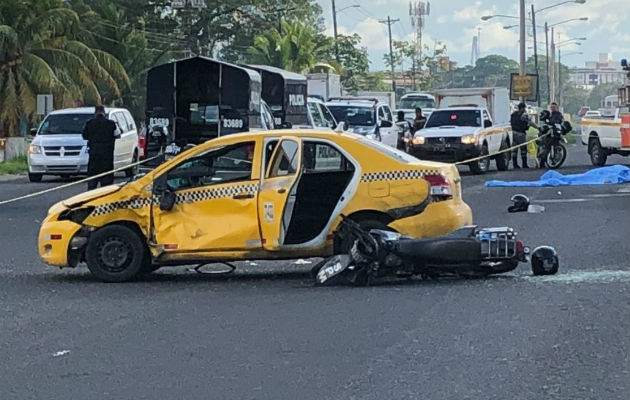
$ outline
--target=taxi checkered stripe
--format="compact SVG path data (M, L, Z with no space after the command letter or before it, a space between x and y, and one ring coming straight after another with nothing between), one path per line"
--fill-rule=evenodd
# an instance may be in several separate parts
M252 184L250 185L244 185L232 186L215 189L205 189L176 195L176 203L189 203L213 199L219 198L230 197L240 194L255 194L258 189L258 184Z
M190 203L207 200L234 196L240 194L255 194L258 189L258 184L252 184L248 185L241 185L212 189L205 189L176 195L176 204L183 203ZM109 203L97 206L93 211L91 216L99 216L121 209L139 209L146 206L159 203L159 196L152 196L154 197L136 199Z
M386 181L413 179L420 178L426 175L440 174L438 170L407 170L405 171L390 171L386 172L366 173L361 176L361 181L366 182L381 181L388 180Z

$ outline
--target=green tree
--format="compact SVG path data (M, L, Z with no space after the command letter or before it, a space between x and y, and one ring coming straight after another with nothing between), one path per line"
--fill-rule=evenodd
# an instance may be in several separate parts
M601 107L604 99L607 96L614 95L618 94L618 89L620 85L616 83L609 83L605 84L601 84L593 88L588 97L587 101L587 105L592 109L597 109Z
M0 4L0 132L6 135L17 135L20 119L32 120L34 116L36 93L52 93L55 97L54 101L57 108L71 105L76 100L83 101L102 102L101 90L108 90L119 98L121 91L120 86L128 84L128 77L123 66L110 54L104 51L91 48L77 38L80 27L80 18L74 10L67 8L61 0L4 0Z
M315 57L317 61L324 61L335 67L340 75L342 86L351 93L360 90L367 90L364 86L366 81L369 68L369 62L366 50L360 47L361 38L358 34L348 35L338 35L337 40L337 45L339 57L339 62L336 61L335 42L332 38L319 34L316 39L317 45L315 52Z
M315 31L312 27L299 23L291 23L286 21L282 21L282 33L277 29L272 29L266 33L255 37L253 45L248 50L248 62L269 65L300 73L307 72L315 63L314 51L316 47L315 36Z
M206 10L216 9L218 17L214 21L214 26L223 26L222 34L216 40L216 47L220 47L217 55L229 62L240 63L244 62L249 58L248 49L254 42L255 37L265 34L273 29L280 30L280 21L286 21L292 23L299 22L310 27L317 33L321 33L324 29L324 22L321 8L316 0L263 0L248 1L238 0L207 0L208 6Z
M565 112L576 115L583 106L587 104L587 100L589 96L589 92L586 90L571 84L569 84L563 89L562 94L562 99L561 104Z
M478 59L474 67L471 71L473 83L472 84L473 87L509 87L510 83L510 77L511 73L518 72L519 66L517 62L501 55L490 55L479 59Z

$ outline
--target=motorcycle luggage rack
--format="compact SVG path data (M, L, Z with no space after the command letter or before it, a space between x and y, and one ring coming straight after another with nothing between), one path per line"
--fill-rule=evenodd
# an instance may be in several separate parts
M481 249L482 257L487 260L511 258L516 255L516 234L512 228L505 227L493 228L482 229L476 234L481 243Z

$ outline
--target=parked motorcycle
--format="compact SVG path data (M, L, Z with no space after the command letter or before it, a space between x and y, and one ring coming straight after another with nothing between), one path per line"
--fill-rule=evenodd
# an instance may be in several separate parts
M359 285L367 285L379 278L392 277L405 278L419 276L425 279L449 277L464 278L478 278L508 272L517 268L520 262L525 262L530 258L534 275L548 275L557 273L559 265L557 253L551 246L540 246L530 253L530 249L517 239L517 233L510 227L480 228L476 226L468 226L441 237L426 239L416 239L390 231L372 229L368 231L351 219L344 217L336 234L342 238L350 236L355 241L348 254L335 255L314 268L315 282L320 285L352 284Z
M548 121L548 119L544 122L541 116L541 119L544 123L539 130L541 136L548 133L550 134L539 140L539 144L538 157L539 163L542 167L546 166L551 169L558 169L564 162L566 160L567 152L565 145L567 141L564 136L572 130L571 124L567 121L565 121L560 124L553 124Z

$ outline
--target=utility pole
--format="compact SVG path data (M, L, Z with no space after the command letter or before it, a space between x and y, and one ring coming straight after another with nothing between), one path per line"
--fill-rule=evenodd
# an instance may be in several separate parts
M555 50L554 33L554 29L552 26L551 31L551 41L550 50L551 54L550 67L551 74L549 78L551 82L550 97L550 103L556 101L556 78L555 55Z
M338 33L337 32L337 24L336 13L335 0L332 0L332 6L333 20L334 32L335 50L335 54L336 60L339 64L339 52L337 38Z
M538 65L537 44L536 29L535 15L534 4L531 4L532 28L533 26L533 37L534 45L533 43L534 53L535 72L538 76L539 72ZM537 89L536 87L537 93L537 104L540 108L539 82L539 77L537 77Z
M399 21L399 19L391 19L388 15L387 20L379 20L380 23L388 24L389 41L390 57L391 71L392 85L392 89L395 94L396 88L395 81L394 60L393 53L392 40L391 29L391 25Z
M549 65L550 61L549 56L549 51L548 24L549 23L545 22L545 29L546 51L546 61L547 83L547 90L548 94L547 99L548 104L552 103L551 102L550 77L549 73L550 75Z
M525 0L520 0L520 64L519 75L524 76L526 72L525 63L526 63L525 54L526 45L525 16ZM522 103L525 99L521 96L520 100Z
M562 107L562 86L561 75L562 77L561 70L562 66L561 61L561 48L558 48L558 95L558 99L559 107Z

